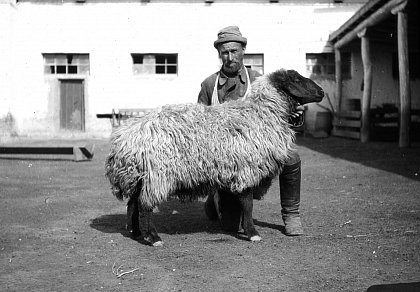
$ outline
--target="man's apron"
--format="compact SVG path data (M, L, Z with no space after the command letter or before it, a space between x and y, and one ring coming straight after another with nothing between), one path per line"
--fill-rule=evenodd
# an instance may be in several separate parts
M220 222L222 220L222 216L220 206L220 195L218 191L216 189L216 191L213 195L214 206ZM217 87L219 79L220 73L218 73L215 84L213 92L211 101L211 105L215 105L220 104L218 97L218 92ZM244 68L246 73L247 83L247 88L245 94L243 98L248 94L250 93L251 89L251 84L248 71L246 68ZM209 195L208 200L211 199L211 195L210 197Z
M220 73L218 73L215 84L213 92L211 101L211 105L221 104L220 103L218 97L218 92L217 87L219 79ZM248 94L250 93L251 89L251 84L249 74L247 69L245 67L244 69L246 73L247 83L247 88L244 97L241 98L243 98Z

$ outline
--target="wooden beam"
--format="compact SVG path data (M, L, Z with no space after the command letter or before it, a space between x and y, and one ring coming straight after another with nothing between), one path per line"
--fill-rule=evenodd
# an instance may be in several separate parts
M359 120L354 120L338 119L334 119L332 123L333 126L342 127L350 127L360 129L361 123L361 121Z
M391 11L396 7L404 4L408 0L391 0L388 2L372 14L367 18L361 22L352 30L339 39L334 43L334 48L338 49L345 45L351 41L356 38L358 33L365 28L373 26L391 15Z
M47 155L73 155L73 147L58 147L42 146L36 147L38 146L0 146L0 154L30 154L39 155L43 154Z
M355 119L359 119L360 121L361 116L361 112L359 111L340 111L342 112L337 112L334 114L336 118L344 118Z
M407 13L404 11L398 11L398 50L399 72L400 103L400 112L399 147L410 147L410 124L411 116L410 118L411 106L410 86L409 65L408 38L407 37Z
M366 34L365 30L361 38L361 48L362 58L364 73L364 77L363 81L364 83L363 90L363 94L361 104L361 122L362 122L360 134L360 139L362 143L368 142L370 134L369 132L370 124L370 112L372 81L372 67L370 49L370 41Z
M46 158L55 158L59 157L64 156L71 158L75 161L81 161L92 160L94 153L94 144L90 145L80 146L36 146L14 145L0 146L0 159L4 154L8 157L15 157L13 158L24 157L21 155L26 155L25 157L30 156L28 157L37 159Z
M358 10L354 13L354 15L350 18L342 25L335 31L330 34L330 41L334 42L335 40L340 38L340 36L357 24L358 21L362 18L368 18L364 16L367 15L379 5L384 1L382 0L370 0Z
M394 7L391 11L391 13L395 15L400 12L402 12L406 9L408 0Z
M342 94L342 69L341 54L340 50L336 49L334 50L335 54L335 66L336 90L337 108L337 112L341 112Z
M357 35L359 38L366 37L367 35L367 28L363 28L362 30L357 33Z

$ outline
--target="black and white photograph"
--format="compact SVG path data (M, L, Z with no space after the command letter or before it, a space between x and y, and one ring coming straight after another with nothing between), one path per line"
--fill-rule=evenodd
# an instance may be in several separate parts
M420 290L420 0L0 0L0 291L187 291L305 291L416 292Z

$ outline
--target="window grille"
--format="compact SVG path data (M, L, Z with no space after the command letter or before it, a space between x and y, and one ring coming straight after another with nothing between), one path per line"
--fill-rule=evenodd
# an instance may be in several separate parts
M147 75L164 74L166 75L177 74L178 64L178 54L131 54L133 62L133 75Z
M245 67L250 68L258 72L262 75L264 74L264 55L262 54L245 54L244 57L243 62Z
M69 75L76 74L88 75L90 70L89 54L43 54L44 62L44 74L48 75L61 74Z
M328 78L335 79L335 53L306 53L306 69L308 76L318 78ZM341 58L342 74L343 78L347 79L351 78L351 54L347 52L341 53Z

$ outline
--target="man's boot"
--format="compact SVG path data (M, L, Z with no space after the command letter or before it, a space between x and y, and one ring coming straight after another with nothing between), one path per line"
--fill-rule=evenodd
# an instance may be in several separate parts
M301 161L291 165L285 165L282 172L279 177L280 187L280 198L282 209L282 216L285 226L285 234L289 236L296 236L304 234L300 218L299 210L300 202L301 169Z

